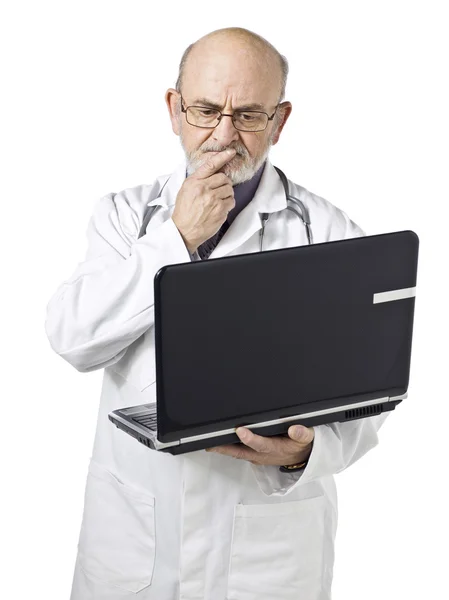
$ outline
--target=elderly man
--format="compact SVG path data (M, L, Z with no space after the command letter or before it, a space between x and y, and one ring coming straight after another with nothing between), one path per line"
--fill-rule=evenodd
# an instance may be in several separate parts
M269 215L264 242L264 251L308 243L302 222L286 208L286 200L279 176L267 158L271 145L277 143L293 107L283 100L288 69L286 60L266 40L248 30L234 28L214 31L189 47L182 58L177 86L165 94L174 133L179 136L187 159L171 176L158 177L152 185L143 185L103 197L96 206L89 225L87 256L70 278L61 285L48 304L46 330L53 349L81 372L105 369L95 442L87 479L84 509L71 600L103 600L140 598L144 600L322 600L330 598L338 504L333 475L347 468L378 443L377 432L385 416L312 428L291 426L287 436L261 437L244 428L237 429L242 444L175 456L150 450L112 426L106 415L113 409L156 401L153 321L153 277L162 265L259 251L261 215ZM290 181L293 193L303 201L310 213L315 243L364 235L361 229L336 207ZM139 237L145 215L151 209L153 214Z

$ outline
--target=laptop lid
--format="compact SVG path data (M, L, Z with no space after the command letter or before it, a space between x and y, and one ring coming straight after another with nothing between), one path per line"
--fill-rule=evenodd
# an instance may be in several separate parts
M164 442L248 423L285 417L307 410L320 410L359 401L405 394L408 389L419 240L413 231L398 232L224 258L165 266L154 276L158 438Z

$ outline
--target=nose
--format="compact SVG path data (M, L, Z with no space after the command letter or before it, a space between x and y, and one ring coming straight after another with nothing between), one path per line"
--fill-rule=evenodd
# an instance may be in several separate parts
M223 115L219 123L214 130L213 135L213 139L224 146L228 145L233 141L239 140L239 134L238 130L234 127L231 116Z

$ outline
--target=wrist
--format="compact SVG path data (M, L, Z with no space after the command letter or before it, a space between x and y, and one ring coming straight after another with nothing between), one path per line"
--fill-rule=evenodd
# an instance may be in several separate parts
M195 253L197 249L199 244L190 240L183 231L181 227L177 224L176 219L172 217L172 219L177 229L183 240L186 247L190 254L194 254Z
M310 457L313 446L313 441L298 454L295 461L284 465L280 466L280 470L283 472L290 472L302 470L306 467Z
M186 247L191 255L195 254L195 253L197 250L198 246L196 245L189 244L186 240L184 240Z
M304 462L294 464L292 465L283 465L278 468L282 472L288 472L286 473L299 471L303 469L307 466L307 461L302 461Z

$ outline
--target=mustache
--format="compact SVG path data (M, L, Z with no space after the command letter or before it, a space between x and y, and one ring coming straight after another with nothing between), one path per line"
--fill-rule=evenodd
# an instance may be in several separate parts
M229 149L235 149L237 154L246 157L250 155L247 150L243 145L239 143L231 144L227 146L222 145L216 142L207 142L201 146L199 150L202 152L218 152L223 151Z

